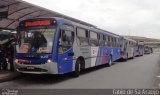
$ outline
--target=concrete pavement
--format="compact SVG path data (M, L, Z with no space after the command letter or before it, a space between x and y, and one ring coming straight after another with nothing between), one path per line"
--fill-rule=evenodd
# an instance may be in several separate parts
M13 72L9 71L0 71L0 83L12 80L16 78L20 77L20 74L16 72L11 71Z

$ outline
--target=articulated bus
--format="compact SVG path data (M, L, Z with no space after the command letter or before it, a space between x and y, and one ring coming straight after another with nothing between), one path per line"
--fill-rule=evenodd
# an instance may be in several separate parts
M63 74L67 73L72 72L75 77L78 77L81 69L84 69L104 64L111 66L113 62L121 58L121 48L120 50L121 45L120 44L121 36L116 35L106 31L93 27L86 26L69 20L62 18L55 17L51 18L37 18L24 20L20 22L18 27L17 28L17 39L14 63L15 67L16 70L21 73L40 74ZM129 57L131 56L128 52Z

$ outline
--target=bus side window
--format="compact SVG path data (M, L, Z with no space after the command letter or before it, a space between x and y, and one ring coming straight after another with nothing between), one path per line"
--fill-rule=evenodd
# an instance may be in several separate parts
M61 30L59 34L58 48L58 52L60 53L64 53L65 52L72 47L74 40L74 32L73 31L65 30Z
M95 32L90 31L90 41L89 41L91 46L99 46L98 34Z
M110 38L112 37L108 36L108 47L111 47L111 39Z
M113 47L116 47L116 40L113 36Z
M108 36L105 35L105 46L108 46Z
M99 37L99 44L100 46L104 46L105 42L105 38L103 34L100 34Z
M119 40L120 39L116 38L116 47L119 47Z
M89 39L88 41L89 34L87 30L86 29L78 28L77 29L77 37L78 41L77 39L78 45L83 46L88 46L89 44Z
M111 47L114 47L114 39L115 38L111 37Z

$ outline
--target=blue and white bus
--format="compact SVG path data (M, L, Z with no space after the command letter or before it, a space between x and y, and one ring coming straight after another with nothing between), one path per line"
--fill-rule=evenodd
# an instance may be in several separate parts
M130 39L126 37L121 37L121 59L126 60L132 58L133 59L136 55L137 42L134 40Z
M81 69L84 69L104 64L111 66L113 62L121 58L120 48L121 46L120 44L121 36L93 27L91 27L74 22L63 18L52 17L54 18L37 18L24 20L20 22L18 27L17 30L17 42L14 60L14 64L17 71L21 73L40 74L63 74L71 72L73 72L73 75L77 77L78 76Z
M153 51L152 47L145 45L144 48L144 54L148 54L153 53Z
M138 47L137 51L138 55L136 56L143 56L144 54L144 43L142 42L138 42Z

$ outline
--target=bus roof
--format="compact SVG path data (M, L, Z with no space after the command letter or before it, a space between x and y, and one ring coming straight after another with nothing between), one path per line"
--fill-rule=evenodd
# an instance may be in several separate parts
M124 39L129 41L136 42L136 41L127 37L125 37L123 36Z

